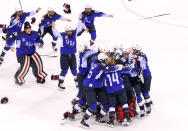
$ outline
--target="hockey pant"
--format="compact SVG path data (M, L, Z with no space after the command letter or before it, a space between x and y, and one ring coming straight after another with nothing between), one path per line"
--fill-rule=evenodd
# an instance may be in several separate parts
M35 52L34 54L30 55L17 55L17 60L19 64L20 62L20 66L15 75L15 79L17 83L23 84L25 82L24 79L28 72L30 67L32 68L33 75L38 79L44 79L47 75L43 70L43 64L41 59L38 53Z
M95 42L96 36L96 30L94 25L91 26L86 28L90 29L89 30L89 32L91 36L91 41L94 42ZM81 34L86 30L83 29L82 31L77 34L77 36L81 36Z

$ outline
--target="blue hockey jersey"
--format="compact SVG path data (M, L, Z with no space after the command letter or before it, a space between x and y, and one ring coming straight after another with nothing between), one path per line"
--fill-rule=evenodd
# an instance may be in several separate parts
M58 20L66 21L66 19L62 16L58 14L55 12L52 18L48 17L48 14L45 15L42 19L40 24L39 25L40 30L43 32L44 28L47 28L52 26L52 22L54 21L54 23L57 19Z
M98 52L88 49L85 51L80 53L79 56L79 73L82 75L87 75L89 71L91 63L91 59L92 55L94 55L98 53Z
M72 36L68 36L65 32L59 33L57 29L52 29L53 32L55 36L56 36L61 39L60 53L63 54L72 54L76 53L77 49L77 42L76 38L78 33L84 29L86 28L84 24L80 21L79 20L77 27L73 32Z
M20 33L22 29L22 27L27 17L32 16L38 13L35 11L26 13L24 12L22 16L21 16L19 20L16 20L16 16L13 16L8 27L7 28L7 34L11 35L14 34L16 35L19 31Z
M110 66L105 69L105 88L108 94L110 94L124 89L125 88L124 85L122 77L121 79L121 74L123 70L122 67L123 66L117 65L115 66Z
M138 63L140 67L143 74L143 77L150 77L151 76L151 72L149 67L148 64L148 60L146 55L142 53L143 54L139 54L138 57Z
M35 47L38 43L38 45L43 46L43 42L41 38L37 32L33 31L32 31L30 35L26 34L25 32L21 32L17 35L16 40L16 54L19 55L30 55L35 53L36 51L36 47Z
M87 87L96 88L101 88L104 80L104 65L102 63L92 62L91 65L91 67L87 76L83 81L83 86Z
M82 12L83 17L82 15L82 22L85 23L86 27L90 27L94 25L95 18L98 17L106 17L109 15L102 12L100 12L93 10L92 10L90 15L89 15L86 13L84 12L86 11Z

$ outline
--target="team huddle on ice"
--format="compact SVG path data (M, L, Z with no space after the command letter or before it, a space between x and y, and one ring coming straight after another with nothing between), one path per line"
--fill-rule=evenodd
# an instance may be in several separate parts
M67 119L74 120L80 112L85 112L81 121L82 126L89 127L89 118L93 115L95 116L95 120L100 123L106 123L113 127L115 123L126 125L136 116L144 117L146 114L151 114L151 104L150 95L149 95L152 76L148 64L148 60L145 53L141 52L141 48L138 44L125 48L120 44L111 49L95 44L96 36L96 31L94 23L96 17L112 17L114 16L105 13L92 10L91 5L87 4L84 11L79 16L77 27L74 29L69 25L66 26L64 31L60 32L56 29L55 21L60 20L70 22L72 21L56 13L53 8L48 8L47 14L43 16L41 22L40 22L38 31L32 31L31 24L35 23L36 18L32 17L32 22L25 21L27 17L37 14L42 9L38 8L36 11L25 13L22 9L17 8L15 13L11 17L10 25L7 28L5 24L0 25L0 32L7 34L5 39L6 43L5 46L0 56L0 66L3 62L6 54L9 50L14 50L14 43L16 43L16 54L17 60L20 65L14 76L16 84L21 86L25 83L24 79L28 72L31 66L33 74L36 78L36 82L44 85L47 74L43 69L43 64L40 56L36 51L36 47L41 48L44 44L43 37L48 33L52 36L53 40L52 43L52 47L55 52L58 50L56 46L58 38L61 40L60 49L60 59L61 71L59 75L52 75L50 80L58 80L58 88L62 90L66 90L64 83L65 78L69 68L74 77L74 79L76 86L79 90L77 96L72 100L73 107L71 112L64 112L64 118ZM77 46L77 37L82 35L83 32L90 33L91 37L89 44L83 44L78 48L79 56L79 61L76 60ZM64 12L68 14L72 12L69 4L63 4ZM136 105L137 103L141 113L137 114ZM79 66L77 71L77 61ZM24 29L22 32L22 25Z

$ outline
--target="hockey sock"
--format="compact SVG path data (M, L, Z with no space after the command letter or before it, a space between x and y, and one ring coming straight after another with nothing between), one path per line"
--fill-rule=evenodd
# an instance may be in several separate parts
M151 113L151 105L150 96L148 92L144 92L146 93L143 93L144 99L145 99L146 111L147 114Z
M140 110L140 115L142 118L145 114L144 103L141 97L142 96L137 96L137 102L139 106Z
M85 122L85 119L87 121L96 110L96 104L91 104L88 109L87 109L85 114L83 118Z
M124 117L125 113L123 111L122 106L118 106L116 107L117 113L117 117L118 123L121 123Z
M129 108L131 117L135 117L136 113L135 115L136 108L135 110L135 99L136 98L132 97L130 98L129 99Z

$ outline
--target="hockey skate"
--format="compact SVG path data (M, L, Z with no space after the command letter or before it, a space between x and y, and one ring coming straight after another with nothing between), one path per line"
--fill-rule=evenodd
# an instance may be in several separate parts
M81 123L82 127L87 129L88 127L89 129L89 125L87 120L83 119L82 119Z

